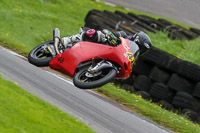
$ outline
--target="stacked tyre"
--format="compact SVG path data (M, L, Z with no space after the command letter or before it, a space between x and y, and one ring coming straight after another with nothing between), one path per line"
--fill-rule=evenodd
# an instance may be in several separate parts
M170 38L175 39L185 39L190 40L196 38L200 35L200 31L199 30L194 28L190 28L190 30L184 28L178 25L176 25L166 20L162 19L155 19L148 16L142 15L138 15L131 13L126 13L119 11L115 11L114 13L106 10L102 11L94 9L90 11L89 11L86 17L85 18L85 26L91 28L99 29L100 30L105 28L110 30L113 31L121 30L125 31L128 35L132 35L140 31L146 31L155 33L157 31L167 31L169 35Z
M165 109L172 111L178 109L182 115L186 115L187 118L195 122L199 122L200 104L200 77L199 79L200 71L200 66L190 62L182 60L168 53L154 47L151 51L142 57L140 57L137 63L133 68L132 75L127 82L123 82L133 86L134 92L140 95L145 99L150 100L156 102L160 105Z
M133 67L132 75L126 80L116 80L115 83L119 85L128 91L132 93L136 93L140 95L145 99L155 101L164 108L168 110L174 110L174 108L181 110L181 114L186 115L190 119L196 122L199 122L200 104L200 66L196 64L186 61L184 61L162 50L155 47L153 47L150 51L139 58L137 62ZM154 32L159 31L167 31L169 35L172 39L185 39L190 40L200 36L200 29L190 28L189 30L177 25L163 19L156 19L146 16L142 15L138 15L131 13L125 13L118 11L113 12L107 11L91 10L87 15L85 19L85 26L96 29L101 30L105 28L112 31L117 31L121 30L125 31L128 35L132 35L137 32L142 31Z

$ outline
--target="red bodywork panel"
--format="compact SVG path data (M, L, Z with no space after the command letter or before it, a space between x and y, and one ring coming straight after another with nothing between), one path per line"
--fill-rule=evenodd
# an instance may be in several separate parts
M101 57L101 58L113 61L120 65L122 69L117 75L116 78L120 78L124 79L129 77L131 73L132 69L131 61L130 60L130 56L126 56L129 54L132 54L129 47L129 40L121 38L122 43L120 46L116 47L95 43L89 42L80 42L76 44L71 48L67 50L62 53L55 56L55 57L49 64L51 68L56 69L68 75L73 76L75 75L75 71L78 65L83 62L91 60L95 57L95 59L99 59L96 57ZM132 61L134 61L134 57L133 56Z

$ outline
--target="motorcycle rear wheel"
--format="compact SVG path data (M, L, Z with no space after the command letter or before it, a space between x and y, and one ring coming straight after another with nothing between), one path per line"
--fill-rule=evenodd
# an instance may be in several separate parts
M53 41L51 40L52 41L48 41L41 44L32 49L28 56L28 60L31 64L41 67L48 66L50 61L53 59L53 56L47 51L44 52L43 46L44 48L44 46L53 45Z
M100 87L113 80L115 77L117 73L117 71L113 68L106 68L101 71L101 74L98 75L94 77L90 77L86 76L87 70L89 68L83 68L83 69L76 73L76 74L73 79L73 82L75 86L81 89L93 89L99 87Z

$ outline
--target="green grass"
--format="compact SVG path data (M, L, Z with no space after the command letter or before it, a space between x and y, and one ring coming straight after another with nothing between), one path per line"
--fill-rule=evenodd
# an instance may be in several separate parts
M52 39L52 32L55 27L60 28L62 37L78 33L79 27L84 26L84 19L89 10L96 9L113 11L117 10L125 12L133 12L136 14L146 14L141 12L129 10L125 10L125 9L118 6L114 7L106 5L102 2L98 2L90 0L45 0L42 2L39 0L32 1L22 0L1 0L0 5L0 44L16 50L26 56L33 47L45 41ZM155 18L159 18L157 16L149 15Z
M159 124L176 132L187 133L199 133L200 131L200 129L199 124L195 124L184 117L180 115L175 114L177 113L170 112L161 108L162 105L158 105L145 100L141 98L142 97L134 94L132 94L122 89L120 89L110 84L108 84L102 87L97 90L98 92L115 101L144 117L148 119L152 120Z
M83 0L79 1L71 0L45 0L45 2L40 2L40 0L31 1L23 0L1 0L0 5L0 26L1 24L0 31L0 40L4 42L4 43L8 43L10 48L14 47L22 51L26 54L35 46L45 41L52 39L52 32L55 27L60 28L61 32L61 36L66 36L78 33L81 26L84 26L84 19L89 10L94 9L98 9L103 10L105 9L113 11L116 8L107 6L102 3L98 3L90 0ZM121 7L117 9L122 10Z
M11 82L5 80L0 77L0 89L1 87L0 94L0 132L3 133L84 133L95 132L90 129L90 128L86 126L75 118L61 111L49 104L45 102L37 97L30 94L19 87L15 84Z

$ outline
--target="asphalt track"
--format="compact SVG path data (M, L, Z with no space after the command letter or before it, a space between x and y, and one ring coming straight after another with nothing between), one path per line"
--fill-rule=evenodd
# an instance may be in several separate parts
M100 96L92 91L79 89L73 86L72 82L68 79L54 73L50 72L43 68L43 69L34 66L27 62L24 58L9 52L5 48L0 47L0 74L6 79L15 82L20 86L29 92L43 99L53 105L75 117L89 126L96 131L100 133L166 133L171 131L158 125L151 121L147 120L111 101Z
M200 9L199 11L200 4L200 0L101 0L99 1L103 1L111 3L116 5L120 5L127 8L136 10L159 16L164 17L170 18L182 23L198 28L200 28Z

